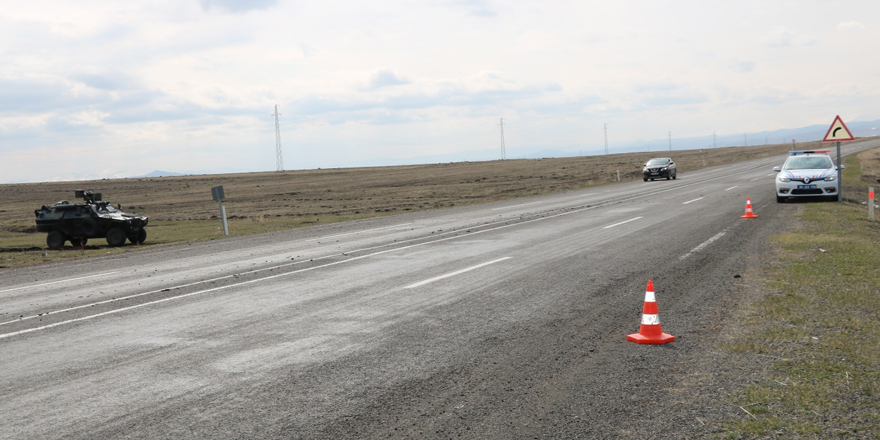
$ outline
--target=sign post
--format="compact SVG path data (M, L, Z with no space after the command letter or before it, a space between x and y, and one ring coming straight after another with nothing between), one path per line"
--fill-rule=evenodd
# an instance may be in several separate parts
M829 128L823 141L826 142L836 142L837 152L837 187L838 203L842 203L842 172L841 153L840 149L841 141L847 141L854 140L854 138L838 114Z
M868 202L869 208L868 210L869 214L869 220L875 220L874 194L874 187L869 187L869 198Z
M223 206L222 202L225 197L223 186L212 187L212 194L213 200L217 200L220 210L224 232L224 236L229 236L227 220L225 207Z

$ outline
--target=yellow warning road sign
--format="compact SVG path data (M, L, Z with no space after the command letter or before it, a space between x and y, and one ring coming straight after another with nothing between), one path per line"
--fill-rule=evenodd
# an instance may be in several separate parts
M848 141L855 139L842 120L839 115L836 116L823 141L827 142L834 141Z

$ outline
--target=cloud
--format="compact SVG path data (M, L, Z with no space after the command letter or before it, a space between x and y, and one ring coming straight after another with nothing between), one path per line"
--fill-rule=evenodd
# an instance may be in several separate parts
M394 71L386 69L374 73L366 86L361 90L374 90L385 87L407 84L411 82L397 75Z
M816 44L816 40L812 37L807 35L794 32L781 25L763 38L765 45L772 47L783 47L812 46Z
M30 78L31 77L4 79L0 80L0 114L8 113L14 115L50 112L73 107L82 107L101 102L100 93L76 82L62 78L41 76Z
M861 14L829 20L816 15L814 6L770 3L690 8L688 15L646 0L592 4L554 0L542 3L487 0L448 0L373 2L314 2L267 0L231 0L88 2L12 2L0 11L0 125L0 180L17 180L26 169L39 169L49 159L68 169L93 169L88 155L54 154L70 148L112 152L124 144L120 161L107 166L114 170L144 167L131 175L172 168L169 151L181 154L181 162L194 163L207 154L221 165L201 165L206 169L261 170L232 155L256 145L267 145L266 168L274 169L273 103L283 105L282 129L292 145L306 141L316 150L313 166L329 166L339 161L331 146L356 144L361 160L380 154L396 156L386 139L393 138L415 156L427 132L456 138L448 148L482 148L486 143L473 134L492 126L496 133L499 116L511 121L510 144L523 143L527 132L545 146L589 142L578 130L607 123L632 138L646 138L674 129L710 132L728 126L740 130L763 124L798 126L833 108L842 115L872 112L880 89L879 64L862 49L873 24L864 19L877 9L876 2L857 0Z
M38 112L43 109L47 102L51 102L57 99L58 93L65 93L65 88L56 81L40 79L16 79L0 79L0 115L7 113L19 115L25 113Z
M335 124L357 121L375 125L409 121L442 118L451 114L460 115L464 112L471 115L494 114L504 109L511 112L518 107L530 112L539 107L545 111L567 98L559 96L562 89L560 85L552 82L532 84L522 84L498 71L485 71L462 78L447 78L414 82L405 81L387 71L383 71L374 76L374 83L392 82L396 87L371 88L358 95L313 95L300 98L287 105L289 117L299 121L327 122ZM564 108L573 104L563 103Z
M303 43L302 42L299 46L299 47L302 53L305 58L308 58L314 55L316 51L313 47L307 44Z
M484 0L460 0L449 3L453 5L453 6L467 10L468 14L475 17L492 18L497 17L498 13L494 10L488 2Z
M734 63L730 65L731 70L742 73L748 73L753 71L755 66L754 62L745 60L747 61L741 61Z
M220 9L239 14L243 14L253 10L262 10L274 7L278 4L278 0L200 0L203 10L208 11L215 9Z
M80 82L89 87L96 89L108 91L129 90L136 88L140 86L139 82L131 76L124 72L116 70L104 70L100 71L73 73L69 75L70 79Z
M663 108L675 106L685 106L705 103L710 100L703 92L691 85L667 82L663 83L639 84L635 89L639 98L637 102L641 103L643 107L652 108Z
M863 23L856 21L849 21L847 22L842 22L837 25L838 30L844 31L857 30L862 30L867 28Z

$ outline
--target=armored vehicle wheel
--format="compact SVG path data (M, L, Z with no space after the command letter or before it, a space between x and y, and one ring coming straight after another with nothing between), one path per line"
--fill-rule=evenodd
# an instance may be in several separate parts
M62 249L63 245L66 240L64 234L57 230L53 230L47 234L47 247L53 250Z
M114 247L122 246L125 242L126 238L125 232L121 229L117 227L113 227L107 231L106 235L106 239L109 245Z
M142 229L135 235L129 237L129 241L130 240L132 244L141 244L146 240L147 234L146 230Z
M81 220L80 226L82 232L86 237L95 236L100 232L97 222L93 218L88 217Z

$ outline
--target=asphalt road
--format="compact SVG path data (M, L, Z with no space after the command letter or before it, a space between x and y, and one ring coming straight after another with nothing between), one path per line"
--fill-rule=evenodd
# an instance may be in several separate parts
M712 435L719 419L739 411L719 397L730 391L722 370L742 366L740 359L718 359L712 348L724 335L731 309L749 295L748 267L765 262L766 238L787 229L801 205L775 203L772 168L785 158L779 157L678 174L678 180L615 184L535 198L328 225L31 268L0 271L0 439L229 438L692 438ZM627 343L626 334L638 332L647 281L653 279L663 330L678 339L662 347ZM759 219L740 219L748 196ZM880 141L847 145L843 152L877 146Z

